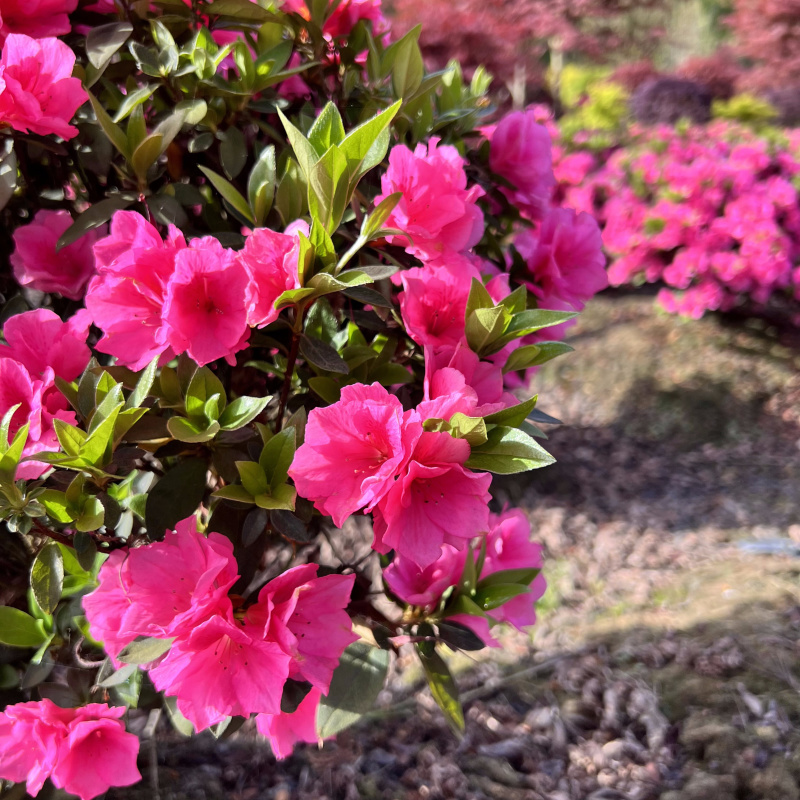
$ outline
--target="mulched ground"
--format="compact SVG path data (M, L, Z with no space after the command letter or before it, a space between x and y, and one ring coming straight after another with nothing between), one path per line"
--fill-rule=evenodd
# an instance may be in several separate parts
M204 736L183 740L163 720L142 751L143 784L129 790L110 790L107 800L254 800L262 798L501 798L505 800L651 800L800 799L800 559L768 552L800 550L800 348L758 322L731 326L714 317L691 323L655 313L650 297L597 298L570 336L576 352L543 369L535 381L542 409L564 420L547 442L559 464L533 475L497 483L497 499L524 507L546 549L548 588L533 639L509 633L503 654L453 657L466 707L467 735L459 742L450 732L429 696L396 672L374 716L322 748L302 747L289 760L276 762L248 725L223 742Z

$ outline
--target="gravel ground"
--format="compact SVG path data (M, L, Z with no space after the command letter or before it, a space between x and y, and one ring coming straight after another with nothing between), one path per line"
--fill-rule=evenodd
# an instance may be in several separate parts
M223 742L206 735L184 741L163 722L142 749L143 783L137 788L109 791L107 800L255 800L259 798L501 798L505 800L682 800L800 799L800 670L800 561L792 553L800 550L800 353L797 341L758 322L732 324L716 317L688 323L656 313L647 297L602 297L593 302L569 337L577 352L542 369L535 381L542 409L564 420L547 442L559 463L537 474L497 483L497 500L525 508L547 553L548 589L533 638L509 633L501 657L453 655L466 708L467 732L463 740L454 738L429 696L396 674L380 699L380 712L321 748L303 747L285 762L276 762L248 725Z

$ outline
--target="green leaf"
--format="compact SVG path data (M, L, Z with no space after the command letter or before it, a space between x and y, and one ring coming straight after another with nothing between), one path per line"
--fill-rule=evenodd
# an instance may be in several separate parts
M488 440L486 425L483 419L468 416L460 412L456 412L451 418L449 422L451 435L455 437L464 439L469 443L472 448L480 445Z
M152 133L141 141L133 152L130 160L136 176L142 180L145 178L149 169L158 159L162 151L163 136L157 133Z
M472 450L470 457L465 464L468 468L500 474L512 474L542 467L554 463L555 459L548 453L532 438L518 429L502 426L498 426L488 432L488 439L486 443Z
M487 425L503 425L509 427L519 427L528 417L533 411L538 399L538 394L525 401L501 410L485 417L484 420Z
M270 438L263 448L259 458L259 465L271 490L275 490L286 482L288 475L288 471L292 463L296 448L296 430L292 427L287 427Z
M515 584L523 586L529 586L532 581L538 576L541 570L537 568L522 568L518 569L501 570L481 579L476 586L480 590L498 585L504 584L508 585Z
M81 568L87 572L91 573L94 571L97 561L97 548L93 538L87 532L81 531L75 531L72 542L76 558Z
M510 315L507 309L501 306L489 308L479 308L472 312L466 320L466 326L465 330L467 341L471 350L479 355L488 354L495 343L503 334L509 321Z
M245 221L251 224L255 225L255 220L247 202L238 190L228 181L224 177L213 171L201 165L200 164L199 168L219 193L230 205L235 212Z
M56 244L56 252L80 239L84 234L105 224L112 217L115 212L129 207L134 201L130 199L124 199L118 196L111 196L94 204L78 216L73 223L59 238Z
M371 709L384 684L389 664L389 655L388 651L375 648L363 642L355 642L346 648L334 673L328 694L321 698L316 719L316 726L319 737L323 739L333 736L359 719L362 714Z
M133 30L133 26L128 22L116 22L108 24L92 27L86 37L86 50L88 61L97 71L102 71L122 45L126 42Z
M269 492L270 486L268 479L262 467L257 463L250 461L236 461L235 465L239 473L241 484L250 495L254 497L261 494Z
M175 697L163 697L163 705L167 712L170 722L178 733L185 737L191 737L194 733L194 729L192 723L183 716L177 707L177 701ZM248 2L248 4L259 8L255 4Z
M14 415L21 405L21 403L17 403L9 408L4 414L1 422L0 423L0 453L5 453L10 445L9 434L11 422Z
M361 236L365 241L369 241L377 237L384 224L402 197L402 192L396 192L386 196L373 211L370 215L364 218L361 229Z
M544 309L534 309L515 314L508 326L507 333L515 333L517 337L527 335L544 328L560 324L576 317L578 312L555 311Z
M386 59L391 61L391 67L392 83L395 97L407 99L411 98L420 86L424 75L424 65L418 42L421 26L416 26L399 41L394 44L387 50Z
M541 342L537 344L524 345L512 351L503 367L503 373L527 369L534 366L538 366L556 357L573 351L572 347L563 342Z
M338 278L340 279L349 272L362 274L368 276L373 282L390 277L400 270L396 265L373 264L375 265L360 266L355 270L349 270L339 274Z
M210 4L205 6L203 10L205 14L227 17L241 21L256 23L263 23L268 21L274 17L271 14L250 0L215 0Z
M248 181L248 200L257 226L263 226L267 216L272 208L276 185L276 159L274 146L270 145L263 150L251 171Z
M417 653L423 666L432 696L444 714L446 720L452 731L459 736L463 734L465 727L465 723L457 686L446 664L429 641L416 644Z
M45 614L52 614L61 598L64 576L64 567L61 553L57 545L51 542L44 546L35 558L31 568L31 587L37 602Z
M248 154L244 135L238 127L232 127L218 135L221 141L219 150L221 163L227 177L232 180L237 177L247 162Z
M113 122L117 124L125 119L136 108L148 100L158 87L155 85L146 85L126 95L113 118ZM127 138L129 146L131 145L130 136L131 130L129 125Z
M62 524L66 524L72 521L74 518L64 493L53 489L45 489L41 494L37 496L37 500L44 506L48 516L55 522Z
M176 440L188 443L202 443L212 440L220 430L220 424L215 421L209 424L198 425L195 421L185 419L181 417L172 417L167 422L167 429L171 436Z
M202 501L206 490L206 480L207 466L205 460L195 459L188 459L181 462L162 477L148 493L145 509L145 525L151 538L158 540L162 539L166 530L174 529L175 523L194 514Z
M159 358L157 355L144 370L141 374L134 390L129 397L125 405L126 409L133 409L141 406L148 395L154 383L158 367L158 362Z
M123 156L126 160L130 158L130 151L126 134L111 118L97 99L90 92L86 92L94 110L98 123L110 141Z
M388 127L401 107L402 101L398 101L369 120L350 131L340 145L340 149L347 161L347 171L353 188L359 177L381 162L385 156L389 145Z
M294 152L300 167L307 179L309 179L313 168L319 159L319 155L314 147L302 133L288 120L279 108L278 113L287 135L290 144Z
M314 165L309 174L309 208L312 218L320 223L329 234L333 233L339 225L350 198L349 183L346 178L347 168L347 160L337 146L332 145Z
M131 676L138 669L138 665L134 663L129 663L114 672L106 678L100 681L97 685L103 688L111 688L126 682Z
M520 286L501 300L499 304L504 306L513 314L519 313L526 310L527 305L528 289L524 286Z
M345 137L345 132L341 116L337 107L334 103L329 101L319 114L308 134L308 140L320 157L333 145L338 145Z
M300 346L300 352L306 361L323 370L341 374L348 374L350 370L346 362L331 345L318 339L309 337L304 335L301 339Z
M288 158L284 171L280 179L275 196L275 205L285 226L302 216L305 212L307 204L307 180L297 162L293 158Z
M479 309L489 309L494 308L495 304L481 280L477 278L472 278L471 285L466 307L465 316L465 320L470 318L473 312Z
M173 638L164 639L151 637L140 637L123 648L118 655L116 659L124 663L138 665L147 664L155 660L167 652L168 652L174 640Z
M473 599L481 608L487 611L497 608L509 600L515 597L529 592L528 587L516 583L506 584L496 583L477 590Z
M0 483L9 484L13 483L17 467L22 457L23 450L28 437L29 427L29 423L25 423L16 433L11 445L5 453L0 458Z
M48 639L42 620L38 620L23 611L7 606L0 606L0 643L14 647L29 648L38 647Z
M84 532L95 531L103 524L105 513L105 509L97 496L89 496L85 501L80 515L75 521L75 528L79 531Z
M240 397L231 402L224 410L218 421L221 429L229 431L237 430L249 424L264 410L272 398L268 396L263 398L249 397Z
M195 372L188 387L185 404L186 412L189 417L196 417L205 415L208 400L216 395L220 396L220 411L224 410L227 403L224 386L217 376L207 367L202 367ZM210 423L216 420L208 419Z
M484 649L487 645L471 629L464 625L454 622L437 622L438 634L440 639L451 648L469 651L475 651Z
M262 509L269 510L278 510L295 511L297 493L295 487L285 484L274 487L269 493L263 493L258 495L254 498L257 506Z
M249 504L255 504L255 499L243 486L232 484L220 488L213 492L212 497L229 500L235 502Z
M114 432L117 418L124 404L119 402L108 415L94 430L89 436L81 449L80 456L93 466L100 467L110 461L113 447Z

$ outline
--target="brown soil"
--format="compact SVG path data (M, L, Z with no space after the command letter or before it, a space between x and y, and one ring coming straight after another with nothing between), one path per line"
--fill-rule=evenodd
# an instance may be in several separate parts
M501 798L505 800L650 800L800 799L800 561L791 554L800 536L800 351L785 346L763 324L729 326L715 317L691 323L657 314L648 298L597 298L570 336L576 352L544 368L536 378L542 409L566 423L551 431L548 444L559 464L523 478L497 482L496 498L526 508L547 551L548 590L533 639L509 633L504 651L452 656L465 702L468 730L462 742L453 737L426 691L418 694L412 678L396 674L380 699L380 711L323 748L301 747L291 759L277 763L247 725L224 742L205 735L185 741L162 723L156 738L158 790L148 744L142 750L143 783L134 789L109 791L107 800L254 800L262 798ZM758 553L780 547L787 555Z

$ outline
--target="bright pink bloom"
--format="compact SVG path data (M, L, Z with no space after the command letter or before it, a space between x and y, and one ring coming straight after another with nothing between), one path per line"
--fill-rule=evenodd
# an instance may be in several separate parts
M522 569L542 569L542 546L530 541L531 530L529 519L520 509L513 509L498 515L490 515L491 528L487 536L486 555L480 578L484 578L498 571ZM487 612L494 620L508 622L520 630L535 623L536 617L534 603L545 593L546 585L543 575L539 573L532 582L527 592L512 598L499 607Z
M149 673L157 690L176 697L178 710L200 731L230 716L248 716L253 713L279 714L282 690L289 673L291 659L277 643L265 641L253 626L242 626L230 616L214 616L194 629L188 637L176 639L167 655Z
M110 656L115 657L120 650L138 636L166 638L189 635L195 626L213 616L226 615L232 607L227 592L239 577L231 540L217 533L202 534L198 532L196 518L190 517L177 523L175 531L168 531L163 541L126 551L114 550L102 567L98 575L99 587L83 598L83 606L94 636L103 643Z
M68 140L77 135L78 129L69 124L78 108L88 99L79 79L71 77L76 55L67 45L55 38L32 39L25 35L12 33L6 39L0 59L0 125L6 124L21 132L30 132L45 136L54 134Z
M467 541L487 529L490 474L470 472L461 465L469 458L470 446L465 440L452 438L449 434L424 432L421 436L403 473L380 502L374 512L374 549L382 553L393 549L423 568L439 558L442 544L449 544L462 550Z
M389 167L381 178L382 192L375 200L377 206L387 195L400 191L403 196L387 220L386 227L399 229L409 234L413 241L409 242L407 237L395 235L388 237L388 242L405 247L407 252L423 258L434 258L442 253L466 251L481 240L484 228L483 214L475 201L485 193L477 184L468 189L463 159L454 146L446 145L438 146L439 138L431 138L427 146L420 143L413 152L404 145L396 145L389 154Z
M162 315L166 326L160 333L175 353L186 353L201 366L224 357L231 365L235 364L235 353L244 348L249 337L248 312L249 277L247 271L237 258L235 252L225 248L212 236L192 241L190 247L179 252L175 258L175 271L168 283Z
M553 172L550 135L545 127L537 122L534 111L515 111L506 115L495 128L491 138L489 162L492 170L516 187L516 192L502 186L501 190L509 200L527 214L537 218L541 217L548 204L555 181Z
M420 345L438 347L456 344L464 335L466 306L473 277L480 279L480 274L474 264L466 258L449 254L436 261L428 263L422 267L405 270L399 276L403 289L399 294L399 299L403 321L409 336Z
M342 0L328 19L324 22L323 33L329 38L338 38L348 36L356 24L362 20L371 22L373 34L384 33L388 28L388 22L381 12L381 0ZM306 19L310 18L310 13L306 0L285 0L281 8L284 12L298 13Z
M249 626L263 630L265 639L279 644L283 651L292 658L289 677L310 682L321 691L328 692L333 673L345 648L359 638L352 630L352 623L346 611L355 578L354 575L329 575L317 578L318 564L307 564L292 568L267 583L259 593L257 604L249 608L246 619Z
M582 309L585 302L608 285L600 231L595 219L586 213L577 214L571 209L553 208L544 216L537 234L527 230L516 238L515 244L528 263L530 278L529 287L540 301L540 308L560 308L550 301L566 303L576 309Z
M75 710L75 717L68 727L68 734L61 746L58 762L52 774L53 784L85 800L101 795L112 786L127 786L137 783L142 777L136 766L139 742L136 736L126 731L120 718L126 710L122 707L113 708L99 704L92 704Z
M22 285L43 292L56 292L70 299L77 300L83 296L87 283L96 270L92 249L96 239L104 233L101 229L89 231L72 244L56 252L57 239L72 225L72 216L65 210L54 211L40 210L36 214L32 222L16 229L13 235L15 250L10 259L16 280Z
M283 292L300 288L298 272L299 244L298 237L278 233L267 228L258 228L247 239L244 247L237 257L247 271L250 280L251 300L247 321L250 326L257 327L265 326L277 319L278 313L273 304Z
M457 549L448 544L443 544L438 559L421 569L412 559L397 554L382 575L392 593L409 604L433 609L438 603L442 595L449 587L457 585L462 575L468 551Z
M138 737L126 732L120 717L126 712L124 707L110 707L104 704L91 704L78 708L60 708L47 699L8 706L0 715L0 778L16 782L26 781L28 793L36 797L47 777L51 777L55 786L86 800L96 797L112 786L129 786L142 779L135 763L139 747Z
M136 371L142 369L158 354L165 361L176 355L165 340L162 316L167 284L175 269L175 257L186 245L183 235L170 225L167 241L163 241L155 228L136 212L118 211L112 219L110 235L97 243L94 249L98 273L89 283L85 302L94 322L104 333L96 349L116 357L119 363Z
M45 309L36 309L13 316L6 321L2 332L9 347L0 346L0 359L9 358L20 362L33 376L42 378L49 367L58 377L71 382L83 373L91 357L91 352L86 343L88 325L85 316L73 316L65 323L52 311Z
M322 694L318 688L312 688L293 713L281 713L274 715L260 714L256 716L256 725L258 732L268 739L274 755L279 760L283 760L292 754L294 747L298 742L315 743L320 741L316 731L316 716Z
M344 387L339 401L325 408L314 409L310 412L303 445L297 450L289 473L300 495L312 501L320 512L332 517L335 525L340 527L346 518L364 506L370 509L389 491L421 433L421 425L414 412L404 412L401 403L377 382L369 386L360 384Z
M58 36L69 33L71 29L68 15L76 9L77 0L4 0L0 9L0 46L4 43L9 34L23 34L35 39Z

